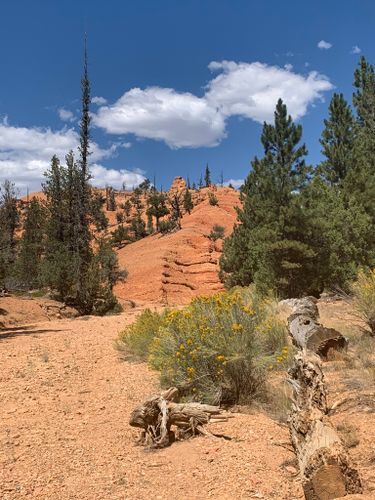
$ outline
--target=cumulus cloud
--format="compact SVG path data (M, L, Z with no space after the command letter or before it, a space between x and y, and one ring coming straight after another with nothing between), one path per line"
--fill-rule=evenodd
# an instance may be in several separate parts
M361 53L361 48L356 45L354 46L353 46L350 52L352 54L357 54Z
M91 102L97 105L104 105L108 102L107 101L104 97L98 96L94 96L91 100Z
M126 169L122 169L118 170L116 169L106 168L99 164L93 164L90 169L92 176L92 184L97 187L102 187L106 185L109 185L115 188L120 189L124 184L130 188L138 186L141 182L145 179L144 172L138 169L131 171Z
M280 97L286 102L289 111L294 118L299 118L305 114L309 105L318 99L322 99L324 92L333 88L329 80L315 71L306 76L293 73L291 64L284 68L260 63L238 63L231 61L214 61L209 64L209 69L221 73L209 82L202 97L186 92L178 92L172 88L149 87L145 89L134 88L126 92L112 105L101 106L93 117L94 124L112 134L133 134L138 137L164 141L170 148L216 146L226 135L226 120L232 116L240 116L260 122L272 120L276 102Z
M75 119L73 112L70 111L63 108L59 108L58 111L59 116L62 121L69 122L73 122Z
M288 71L292 71L293 69L293 65L289 63L288 63L284 65L284 68Z
M327 50L331 48L333 45L331 43L324 40L320 40L317 45L319 49Z
M206 99L198 97L189 93L181 93L169 88L151 87L144 89L134 88L127 92L113 105L101 107L94 119L94 124L113 134L125 134L132 133L139 137L161 140L165 141L171 148L187 147L216 146L225 135L225 123L222 114L208 103Z
M217 107L225 117L236 115L260 122L272 120L276 102L280 97L287 105L288 111L296 120L306 114L308 106L318 99L322 99L324 91L332 89L332 85L327 78L315 72L311 72L306 76L298 74L276 66L271 66L257 62L253 63L237 63L230 61L210 63L210 69L223 71L217 77L210 81L205 98L213 106Z
M67 152L71 150L76 151L79 143L79 136L75 130L70 128L65 128L55 131L48 128L31 128L11 126L5 118L0 124L0 182L9 179L13 181L23 194L28 187L30 191L40 190L43 174L49 167L51 158L55 153L63 161ZM94 177L93 184L102 186L108 183L111 178L116 182L116 187L120 187L123 182L136 185L144 179L142 173L138 171L130 171L122 170L115 176L111 169L106 168L98 164L99 161L112 157L122 144L115 144L107 149L100 148L96 143L92 143L90 160L93 162L92 173Z

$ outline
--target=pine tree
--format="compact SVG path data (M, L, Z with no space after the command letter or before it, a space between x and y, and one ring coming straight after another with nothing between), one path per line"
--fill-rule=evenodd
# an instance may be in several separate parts
M16 264L17 278L22 287L30 289L39 287L42 283L41 278L42 257L44 252L44 245L45 223L46 215L45 210L37 198L33 197L27 205L25 219L23 227L23 233L20 242L20 249Z
M102 209L102 208L105 203L105 199L100 192L93 192L91 198L91 213L92 219L97 231L103 231L107 229L109 221Z
M357 202L364 207L366 213L370 214L372 220L373 228L375 228L375 206L373 202L375 195L375 76L373 67L362 55L357 69L354 74L354 85L356 90L353 96L353 101L356 111L357 125L355 129L355 139L353 152L354 164L352 170L348 176L345 188L349 196L355 198Z
M0 188L0 287L7 287L8 284L13 272L13 266L16 256L16 244L15 233L19 223L19 215L17 205L17 199L15 185L6 179Z
M176 228L180 229L181 227L182 209L181 211L182 205L182 201L181 197L182 193L174 193L169 199L169 203L171 208L170 213L170 220L175 224Z
M113 245L119 247L117 248L122 248L125 241L129 239L129 237L127 229L121 224L112 232L112 243Z
M184 192L183 204L185 211L189 213L190 215L192 208L193 210L193 203L191 193L188 188L187 190L186 188L185 194Z
M129 217L131 212L132 205L130 201L131 200L126 200L123 205L123 207L126 217Z
M353 103L357 111L357 117L359 124L375 133L375 74L373 65L367 62L364 56L361 56L358 66L354 74L354 85L356 89L355 93L353 95Z
M211 184L211 176L209 168L207 163L206 165L204 178L205 182L205 187L209 187Z
M62 301L67 301L69 297L73 300L74 292L74 286L77 276L78 261L76 255L70 247L77 245L74 236L75 231L72 226L67 226L67 220L70 225L71 215L67 215L67 210L66 181L68 177L58 158L54 155L51 161L51 168L45 172L45 181L43 184L43 191L46 197L46 233L45 254L42 267L42 280L43 284L56 291ZM75 211L75 217L79 217L78 211ZM68 196L71 200L74 197Z
M353 151L355 135L354 128L354 118L350 107L341 94L334 93L329 108L329 118L324 120L325 127L320 140L322 147L322 153L326 158L317 169L323 179L332 186L340 183L345 179L346 175L353 165Z
M305 145L298 145L302 135L302 126L294 124L287 112L286 107L280 98L276 107L274 125L264 123L261 139L264 149L264 156L261 160L256 157L252 163L252 169L243 186L241 196L244 208L238 210L238 220L240 224L236 226L232 235L225 240L223 254L220 261L221 270L220 274L227 286L246 285L254 281L266 288L273 287L283 296L294 296L311 291L308 286L311 261L314 255L313 251L303 240L303 214L298 201L299 191L307 184L308 172L304 158L307 153Z
M115 194L113 188L110 186L106 188L106 207L107 211L116 211L117 206L115 198Z
M160 230L159 229L159 224L160 218L164 217L165 215L169 214L169 210L166 204L167 198L165 194L161 192L151 192L148 198L148 207L145 214L155 217L156 221L156 231Z

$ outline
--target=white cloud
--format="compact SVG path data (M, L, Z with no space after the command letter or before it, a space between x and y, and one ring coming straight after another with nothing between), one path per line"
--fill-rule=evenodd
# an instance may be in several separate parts
M99 164L93 164L90 169L93 178L91 182L94 186L98 187L102 187L106 185L109 185L117 189L120 189L124 183L129 188L136 187L145 179L144 172L136 169L132 171L124 169L116 170L118 169L110 169L106 168Z
M333 45L331 43L324 40L320 40L317 45L319 49L327 50L331 48Z
M322 99L324 91L331 90L333 86L326 77L315 72L311 72L306 76L291 72L276 66L271 66L257 62L253 63L237 63L230 61L222 61L221 63L215 62L210 64L210 69L221 69L222 73L209 82L205 97L210 104L218 108L225 117L236 115L252 119L261 123L265 121L272 121L276 103L280 97L287 105L289 112L295 120L306 114L308 106L318 99Z
M127 92L113 105L101 107L94 119L94 124L113 134L125 134L132 133L139 137L165 141L172 148L187 147L216 146L225 135L225 123L222 115L204 99L189 93L179 93L173 89L156 87L151 87L144 89L134 88Z
M48 128L31 128L10 126L6 118L0 125L0 182L9 179L13 181L23 194L28 187L30 191L40 190L44 172L49 168L51 158L55 153L63 161L67 153L71 150L76 151L79 143L79 135L72 128L65 128L55 131ZM92 162L93 185L106 185L111 177L117 182L116 187L121 185L123 181L127 182L127 179L136 185L138 181L143 179L142 173L138 171L134 172L123 170L116 177L111 168L107 169L96 162L108 158L114 155L118 147L122 147L122 144L114 145L107 149L100 148L96 143L92 143L92 154L89 158Z
M224 182L225 187L226 186L228 186L231 184L234 188L238 189L239 188L243 185L244 181L244 179L229 179L229 180Z
M73 122L75 119L73 112L70 111L63 108L59 108L58 111L59 116L62 121L69 122Z
M289 63L288 63L284 65L284 68L288 71L292 71L293 69L293 65Z
M361 53L361 48L356 45L354 46L353 46L350 52L352 54L357 54Z
M309 107L315 100L323 98L323 92L332 89L332 85L326 77L315 72L305 76L292 72L292 66L288 65L286 69L257 62L253 63L238 63L231 61L214 61L209 64L210 71L220 71L220 74L209 82L202 97L168 88L150 87L144 89L134 88L126 92L114 104L100 107L93 117L94 124L112 134L133 134L137 137L164 141L172 148L188 147L217 146L226 135L226 120L231 116L240 116L260 122L272 120L276 102L280 97L285 101L292 116L298 118L304 115Z
M108 102L107 101L104 97L97 96L94 96L91 100L91 102L99 106L100 105L104 105Z

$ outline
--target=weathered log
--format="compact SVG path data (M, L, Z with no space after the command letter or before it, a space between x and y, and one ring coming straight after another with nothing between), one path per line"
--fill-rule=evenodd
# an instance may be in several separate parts
M314 354L301 351L294 358L295 364L289 371L289 381L293 388L293 397L292 410L289 420L291 438L299 464L304 492L307 500L324 500L337 498L349 494L362 492L361 482L357 471L351 464L347 453L338 435L329 421L326 391L320 359Z
M327 328L319 323L319 312L316 303L316 299L312 297L306 297L297 301L296 302L291 314L288 319L288 328L294 344L301 349L308 349L319 355L321 358L326 359L330 349L339 350L347 346L347 339L339 332L332 328Z
M222 422L227 420L230 416L218 407L195 402L187 403L180 403L176 402L178 395L178 389L174 388L170 388L162 394L153 396L149 398L141 405L135 408L131 414L129 424L134 427L138 427L142 429L140 441L143 444L149 444L153 447L160 448L167 446L176 440L176 438L183 439L200 434L213 435L202 427L211 421Z

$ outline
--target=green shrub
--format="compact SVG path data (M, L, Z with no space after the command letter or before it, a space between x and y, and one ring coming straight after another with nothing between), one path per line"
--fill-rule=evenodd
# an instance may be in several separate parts
M198 400L213 404L223 404L246 403L263 395L268 370L284 364L288 358L287 338L285 325L277 317L276 303L272 297L262 298L256 291L255 286L219 294L209 297L197 297L187 308L170 310L160 314L146 310L121 335L117 346L141 359L148 360L150 366L160 372L161 382L164 386L177 386L185 398Z
M357 279L352 283L350 288L353 295L353 305L358 314L368 327L372 336L375 336L375 269L370 270L360 270L357 275Z
M224 238L225 230L225 228L224 227L217 224L215 224L212 228L212 229L208 237L210 239L213 241Z
M159 229L162 234L165 234L173 232L179 229L178 223L174 220L170 219L168 220L164 220L160 221L159 225Z
M209 196L209 204L213 206L217 206L218 204L218 200L214 193L211 193L210 191Z
M161 315L146 308L137 318L136 321L125 329L120 335L116 345L118 349L124 351L127 355L131 355L139 359L144 360L148 360L150 344L157 334L160 326L164 323L164 314Z

